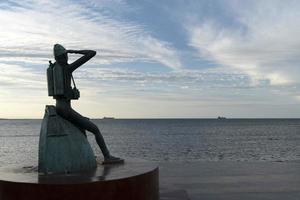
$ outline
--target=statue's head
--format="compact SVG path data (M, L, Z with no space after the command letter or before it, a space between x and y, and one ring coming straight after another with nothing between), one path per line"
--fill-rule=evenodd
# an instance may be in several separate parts
M55 60L59 63L63 64L67 64L68 58L67 54L67 50L61 45L59 44L55 44L54 47L53 51L54 53Z

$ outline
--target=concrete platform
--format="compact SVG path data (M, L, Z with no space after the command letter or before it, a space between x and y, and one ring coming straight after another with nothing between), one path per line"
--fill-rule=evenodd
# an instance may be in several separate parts
M181 163L160 163L160 184L161 200L248 200L300 200L300 161L288 162L235 162L219 161L217 162L203 162Z
M124 164L114 165L98 165L97 169L93 171L68 174L54 174L42 175L38 173L36 168L24 168L8 166L8 167L0 169L0 199L5 200L89 200L159 200L159 190L158 169L157 165L150 163L132 161L128 161Z

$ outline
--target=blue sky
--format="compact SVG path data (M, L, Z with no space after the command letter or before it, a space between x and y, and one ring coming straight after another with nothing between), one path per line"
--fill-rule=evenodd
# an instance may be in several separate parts
M54 100L47 96L46 79L45 73L49 60L53 60L52 50L54 43L59 43L70 49L92 49L97 51L96 57L76 71L74 75L81 94L81 99L73 103L74 108L84 115L94 117L112 116L122 118L153 118L168 117L201 118L222 116L233 117L300 117L299 67L300 53L300 2L289 0L285 1L267 0L223 0L184 0L145 1L105 0L9 0L0 2L0 117L9 118L42 118L45 104L55 104ZM73 60L78 58L74 55L69 58Z

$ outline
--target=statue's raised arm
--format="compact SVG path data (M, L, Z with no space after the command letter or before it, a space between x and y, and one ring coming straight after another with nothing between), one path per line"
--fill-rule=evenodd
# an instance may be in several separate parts
M68 50L65 52L70 53L76 54L80 54L84 55L72 63L70 65L69 63L69 68L71 72L72 72L85 63L89 60L96 55L96 51L90 50Z

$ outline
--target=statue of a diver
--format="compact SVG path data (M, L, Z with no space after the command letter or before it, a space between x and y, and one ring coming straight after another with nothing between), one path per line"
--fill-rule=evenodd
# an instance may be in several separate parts
M104 161L103 164L118 163L124 162L124 160L120 158L112 156L109 151L101 134L97 126L92 122L88 118L84 117L71 108L71 100L79 99L80 95L79 91L76 87L72 74L72 72L96 55L96 51L90 50L66 50L63 46L59 44L54 44L54 51L55 63L50 62L50 66L47 71L48 83L48 90L49 96L53 96L54 99L56 99L56 110L59 115L65 119L69 121L79 128L85 133L85 129L86 130L93 133L95 137L96 141L102 152L104 157ZM84 55L78 59L74 62L68 65L68 53L80 54ZM72 89L71 82L72 81L74 86Z

